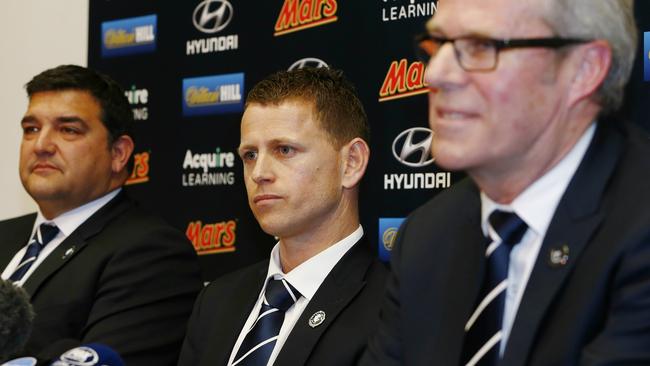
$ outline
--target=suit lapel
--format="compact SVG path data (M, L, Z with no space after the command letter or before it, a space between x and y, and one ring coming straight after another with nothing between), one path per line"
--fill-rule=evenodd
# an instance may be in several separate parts
M230 293L228 298L223 301L227 304L227 308L220 311L219 317L213 320L215 325L206 340L219 340L214 342L210 342L210 347L200 361L200 366L227 365L230 356L240 333L256 301L265 282L265 278L268 267L268 261L265 261L263 265L261 264L245 275L237 285L240 291Z
M123 191L96 212L83 223L73 232L45 259L25 282L23 288L29 293L32 298L36 296L41 285L51 276L86 247L89 239L101 231L105 225L133 204L125 197Z
M429 281L431 288L422 292L424 299L430 298L440 305L421 307L422 314L437 314L437 320L431 323L425 322L424 326L429 327L434 323L441 334L435 338L444 357L435 363L449 365L460 364L463 342L465 335L464 327L476 305L481 287L486 264L485 257L485 244L486 240L481 230L480 213L480 202L478 188L472 183L468 181L470 192L465 196L467 201L458 205L465 208L466 216L457 218L459 223L452 233L454 245L447 263L441 264L441 270L447 273L441 277L444 282L439 284L435 284ZM441 288L447 288L442 301L437 295L428 295L439 293Z
M11 226L2 232L2 245L0 245L0 271L3 271L19 250L27 244L30 239L36 215L35 213L12 220L16 220Z
M503 365L517 365L526 364L537 334L542 326L543 319L549 307L571 273L577 260L593 233L602 221L604 214L600 208L601 198L622 151L623 143L621 136L599 125L598 131L590 147L558 206L545 237L519 307L508 342L504 356ZM551 264L550 259L550 251L564 248L568 253L568 262L564 265Z
M276 360L275 365L304 365L324 332L335 322L338 315L346 307L365 285L364 275L372 262L372 257L367 248L366 238L362 238L344 256L328 275L295 324ZM315 326L310 326L309 322L312 315L319 311L325 314L323 322Z

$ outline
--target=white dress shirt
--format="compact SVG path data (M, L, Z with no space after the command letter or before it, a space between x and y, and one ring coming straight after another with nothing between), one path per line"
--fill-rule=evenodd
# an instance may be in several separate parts
M542 245L543 240L560 200L583 158L596 130L596 123L592 123L568 154L554 167L537 180L516 197L510 205L502 205L495 202L481 191L482 221L483 234L487 236L488 228L488 218L492 211L498 209L515 213L528 225L528 229L519 244L515 245L510 254L508 273L508 282L502 328L502 339L500 345L500 353L503 354L520 302Z
M51 220L46 220L40 211L38 212L30 238L32 237L39 226L43 223L54 223L59 229L57 235L42 249L37 258L25 274L20 281L14 283L21 287L39 265L75 230L93 214L117 195L121 191L121 187L101 197L81 206L60 215ZM9 263L2 273L1 278L8 279L18 266L27 249L27 245L20 249Z
M274 246L269 263L265 283L251 312L239 335L229 358L228 366L232 365L239 349L248 331L253 325L256 318L258 317L262 302L262 298L269 278L279 279L283 278L291 284L302 296L287 311L274 348L267 365L272 365L294 326L322 283L333 268L344 255L363 235L363 230L360 225L353 233L299 265L288 273L283 273L279 253L279 242Z

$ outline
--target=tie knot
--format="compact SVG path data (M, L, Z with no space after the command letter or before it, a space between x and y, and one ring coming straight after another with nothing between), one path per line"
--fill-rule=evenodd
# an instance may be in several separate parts
M267 303L272 307L284 311L288 310L297 300L301 296L299 292L284 279L270 279L265 290L265 298Z
M526 223L514 213L499 210L495 210L490 215L488 220L492 228L497 232L503 243L511 247L520 242L528 227Z
M42 223L39 228L36 234L37 236L37 240L40 244L44 246L52 240L56 236L60 229L55 225L46 223Z

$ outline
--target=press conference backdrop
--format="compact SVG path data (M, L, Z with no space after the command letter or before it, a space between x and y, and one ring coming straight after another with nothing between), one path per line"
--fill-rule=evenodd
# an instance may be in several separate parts
M261 231L247 204L241 164L236 152L240 137L239 126L246 94L254 84L275 71L307 66L329 66L342 69L356 86L367 111L371 127L371 161L361 187L361 217L366 233L381 257L387 260L394 235L402 219L417 206L461 179L463 175L438 168L429 153L431 134L427 122L427 91L423 79L425 66L415 59L413 39L436 10L436 2L424 0L268 0L264 1L206 0L163 2L140 0L103 0L90 2L88 65L111 75L124 85L137 122L136 165L127 189L147 206L158 212L188 236L200 257L206 281L267 257L275 240ZM624 114L647 124L647 111L637 108L648 100L648 84L643 81L643 59L639 57ZM649 6L640 0L637 4L641 28L650 31ZM643 53L648 63L648 49Z

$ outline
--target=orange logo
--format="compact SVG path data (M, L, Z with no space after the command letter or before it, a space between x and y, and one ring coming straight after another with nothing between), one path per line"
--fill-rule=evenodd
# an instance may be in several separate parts
M131 175L124 184L129 185L135 184L144 183L149 181L149 162L150 152L142 152L144 153L134 154L134 167Z
M198 255L216 254L221 253L234 252L236 249L235 245L236 239L236 222L232 220L210 224L204 224L200 221L189 222L186 232L186 235L193 245Z
M338 8L336 0L285 0L282 8L274 27L275 31L274 35L278 36L302 30L309 28L323 25L337 21L336 13Z
M430 92L424 80L425 66L422 62L414 62L409 65L406 59L392 62L379 93L379 101L382 102Z

